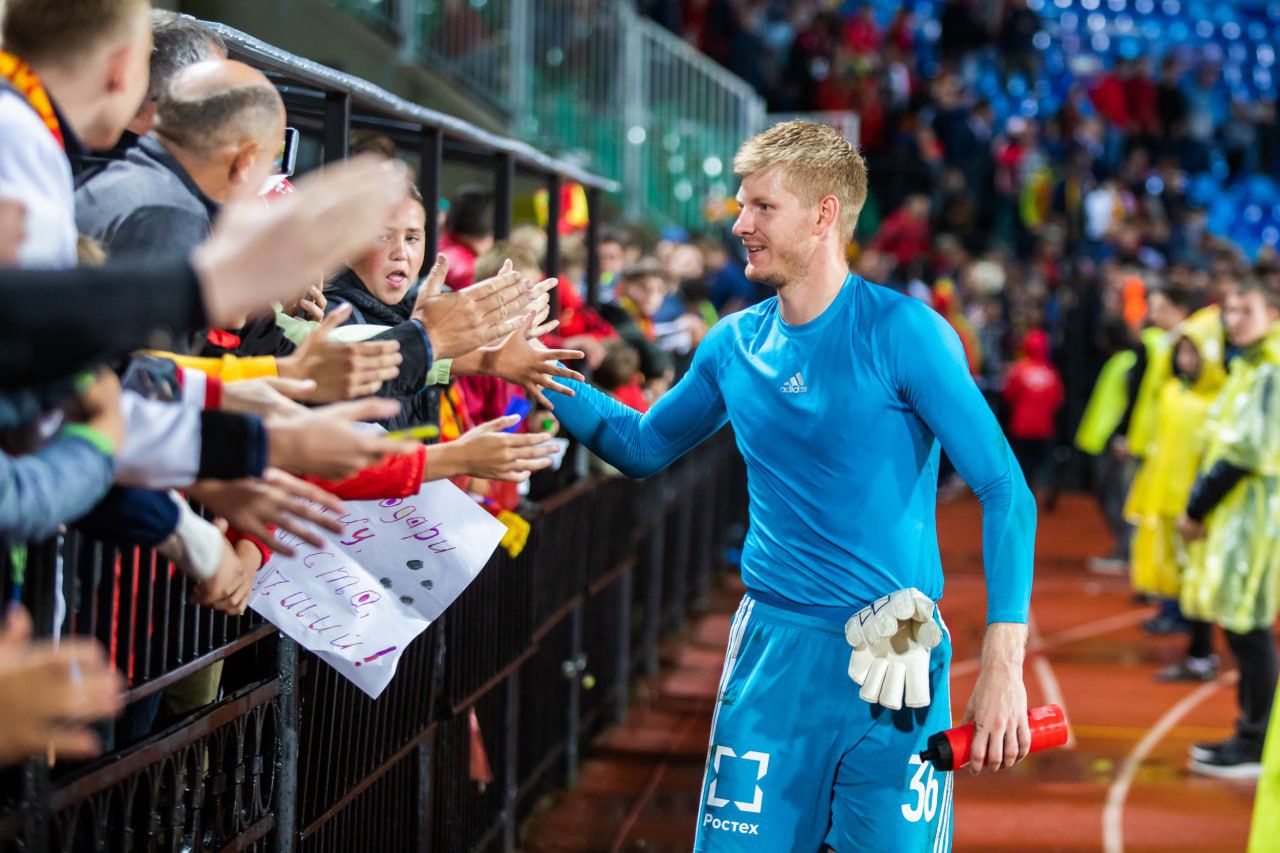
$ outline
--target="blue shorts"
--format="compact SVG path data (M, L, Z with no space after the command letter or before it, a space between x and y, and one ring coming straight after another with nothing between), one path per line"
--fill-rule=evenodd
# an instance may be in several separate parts
M850 648L837 621L768 604L747 593L734 618L713 721L694 850L819 851L826 845L837 851L950 851L953 774L938 772L918 758L929 736L951 726L949 690L950 636L932 652L930 672L931 707L893 711L863 701L848 674Z

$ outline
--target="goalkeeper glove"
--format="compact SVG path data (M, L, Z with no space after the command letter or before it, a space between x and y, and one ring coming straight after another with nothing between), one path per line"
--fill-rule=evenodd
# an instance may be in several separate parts
M846 639L853 648L849 668L849 677L861 687L859 694L864 701L880 704L892 710L899 710L904 704L908 707L926 707L930 704L929 671L930 651L942 640L942 628L935 618L936 606L932 600L913 587L896 591L879 599L856 613L847 622L845 628Z

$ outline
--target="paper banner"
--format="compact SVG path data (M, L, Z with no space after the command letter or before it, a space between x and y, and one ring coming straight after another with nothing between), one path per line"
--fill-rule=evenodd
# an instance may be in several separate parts
M258 573L249 606L305 648L319 656L375 699L391 681L404 648L446 610L481 571L506 531L504 526L448 481L426 483L415 497L377 501L347 501L343 534L321 533L326 545L315 548L282 531L276 537L296 550L293 557L274 556Z

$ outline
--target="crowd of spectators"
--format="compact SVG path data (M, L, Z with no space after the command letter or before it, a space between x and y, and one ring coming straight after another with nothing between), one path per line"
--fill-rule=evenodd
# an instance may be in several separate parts
M416 494L426 480L450 479L506 525L503 547L516 555L529 535L524 491L533 474L557 465L565 452L544 389L573 393L562 382L583 377L570 364L597 366L626 339L660 361L644 381L639 366L620 378L638 407L650 404L673 379L672 348L650 352L657 337L641 291L666 291L667 271L640 261L619 273L619 330L586 305L576 287L587 265L580 237L560 278L544 278L545 234L527 226L505 243L493 242L493 197L481 189L462 189L452 198L439 253L424 276L427 210L409 169L386 137L353 136L354 158L293 183L278 169L287 116L279 93L259 71L230 59L219 36L190 18L152 9L146 0L7 0L0 29L0 283L6 305L0 391L0 535L10 554L12 606L0 635L0 762L52 750L67 759L143 738L164 717L186 714L220 696L222 665L212 665L122 709L122 681L96 642L32 640L66 630L60 622L35 626L21 606L26 548L72 529L112 546L154 548L196 605L235 616L244 613L256 572L277 552L292 552L276 530L319 546L317 531L339 532L343 500L396 499ZM90 721L124 712L116 724L91 728ZM557 284L561 316L549 317Z
M1126 286L1157 287L1168 280L1188 289L1200 300L1216 300L1221 276L1271 268L1277 240L1247 247L1210 231L1207 195L1196 179L1209 170L1243 178L1274 167L1280 150L1275 102L1229 97L1208 51L1171 54L1159 61L1120 58L1110 67L1084 62L1051 114L982 98L976 83L987 60L998 65L1005 89L1048 87L1042 58L1048 35L1025 0L990 3L947 0L934 20L920 20L908 5L888 10L875 3L779 3L766 0L670 0L643 4L646 13L755 86L774 111L853 111L858 115L859 145L868 162L871 194L850 250L851 265L866 278L927 300L948 317L961 335L975 377L1015 431L1035 419L1012 407L1045 405L1005 386L1027 343L1053 367L1064 386L1048 416L1058 449L1047 451L1050 462L1032 464L1045 480L1068 463L1064 452L1110 346L1105 331L1122 314ZM1135 335L1144 318L1123 316Z

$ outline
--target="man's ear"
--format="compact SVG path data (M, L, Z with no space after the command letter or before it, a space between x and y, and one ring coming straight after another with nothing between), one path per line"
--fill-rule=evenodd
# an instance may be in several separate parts
M814 227L814 236L823 236L830 228L839 228L840 208L838 199L833 195L829 195L822 198L818 204L818 213Z
M132 42L125 42L112 48L106 56L106 93L113 95L117 92L122 92L129 86L129 70L133 62L133 52L136 47Z
M256 140L244 140L235 147L235 151L230 164L228 178L232 186L240 186L248 180L262 153L262 144Z

